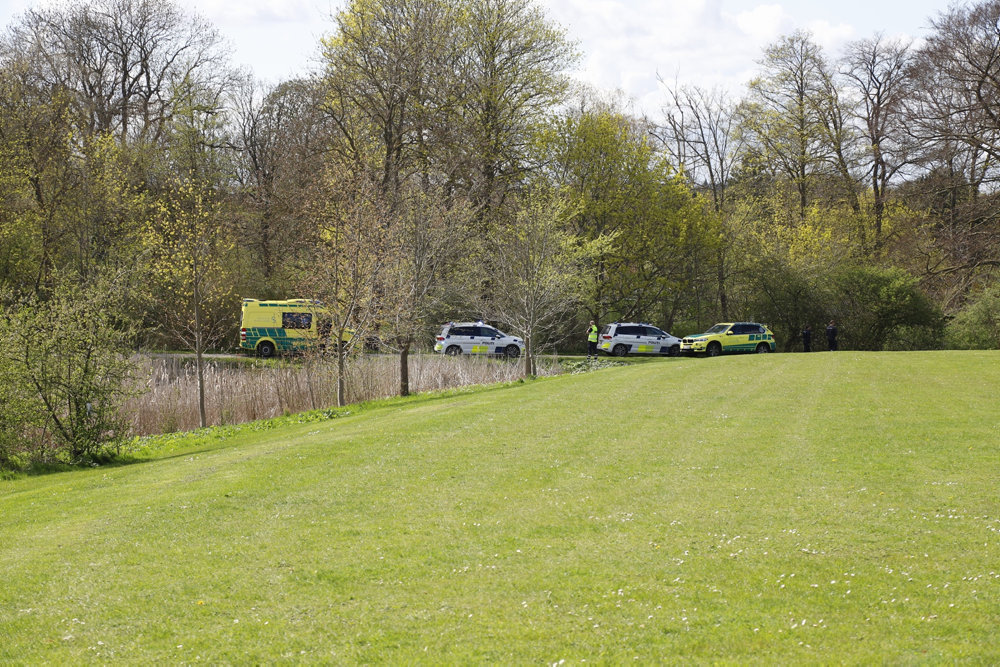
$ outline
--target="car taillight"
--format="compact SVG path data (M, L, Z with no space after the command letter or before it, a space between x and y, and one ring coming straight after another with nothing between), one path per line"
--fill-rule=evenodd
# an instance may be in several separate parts
M240 337L242 341L246 341L247 333L245 328L241 328L240 333Z
M446 339L442 336L437 336L436 339L438 341L443 341Z
M601 337L605 340L611 340L613 336L609 335L604 335Z

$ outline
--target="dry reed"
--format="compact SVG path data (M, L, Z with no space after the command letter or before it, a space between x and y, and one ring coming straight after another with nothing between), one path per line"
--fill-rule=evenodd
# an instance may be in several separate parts
M252 360L208 360L205 370L206 417L209 425L234 424L336 405L336 365L327 360L307 357L266 363ZM197 378L194 360L188 357L155 357L138 360L141 395L125 405L135 435L145 435L190 430L199 427ZM435 355L411 355L409 364L410 390L415 393L513 381L523 377L523 364L494 359L462 357L452 358ZM399 357L387 355L364 355L349 359L345 373L348 404L399 395ZM558 373L556 362L540 362L538 371L542 376Z

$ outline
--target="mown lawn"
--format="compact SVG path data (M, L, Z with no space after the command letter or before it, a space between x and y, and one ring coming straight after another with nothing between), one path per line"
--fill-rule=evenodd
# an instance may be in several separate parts
M652 662L1000 662L1000 352L840 353L664 360L452 396L397 402L333 420L173 443L168 454L131 465L0 481L0 662L273 662L507 663Z

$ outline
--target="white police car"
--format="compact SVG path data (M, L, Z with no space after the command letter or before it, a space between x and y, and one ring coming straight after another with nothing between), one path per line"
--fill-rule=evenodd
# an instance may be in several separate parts
M517 358L523 353L524 347L523 340L508 335L482 322L446 323L436 338L435 351L451 356L467 354L495 355L510 358Z
M599 335L598 344L599 352L620 357L629 354L647 354L676 356L680 354L681 339L674 336L652 325L645 323L612 323L603 326Z

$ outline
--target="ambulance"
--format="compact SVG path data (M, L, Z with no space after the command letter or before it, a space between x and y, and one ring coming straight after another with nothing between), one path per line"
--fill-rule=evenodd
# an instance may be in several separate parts
M244 298L242 302L242 316L240 332L240 349L253 352L263 358L269 358L281 353L303 351L313 346L321 339L329 336L332 326L331 317L319 301L306 299L264 300ZM350 341L350 333L345 333L344 342Z

